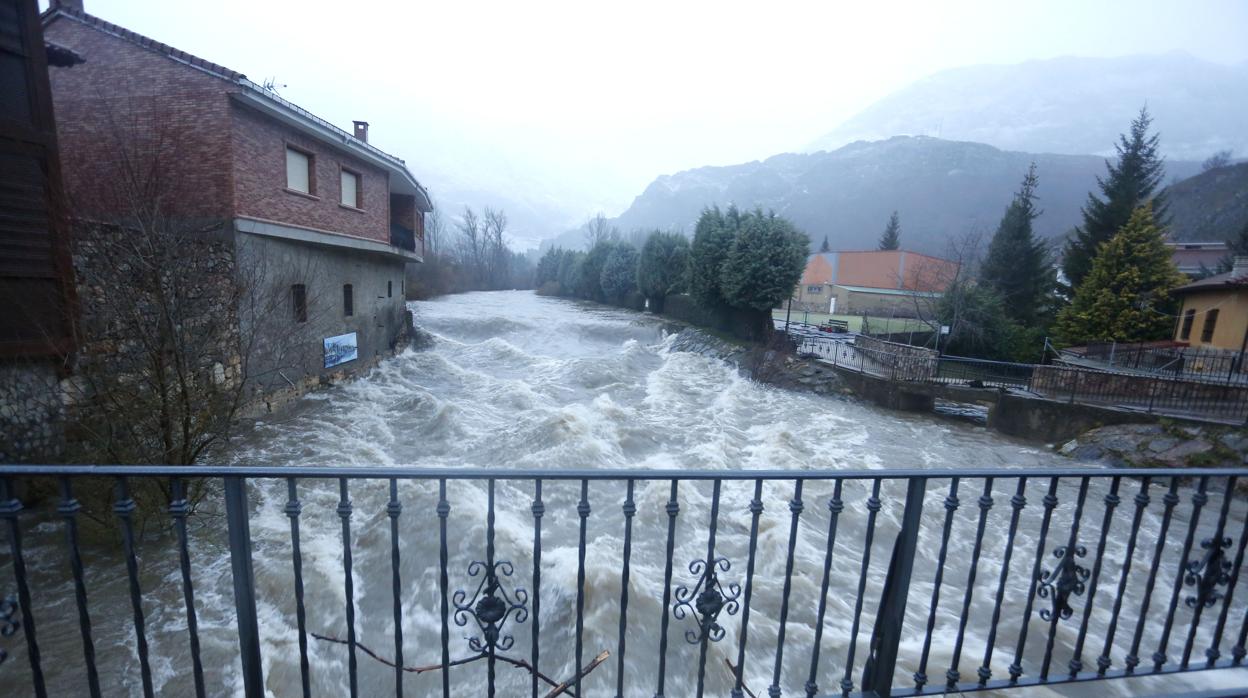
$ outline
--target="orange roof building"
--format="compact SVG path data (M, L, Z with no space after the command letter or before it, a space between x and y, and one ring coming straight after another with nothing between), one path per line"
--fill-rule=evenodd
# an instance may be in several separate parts
M793 297L793 308L823 313L904 316L913 306L915 297L932 297L943 293L956 276L959 264L941 258L903 250L885 251L839 251L813 254L808 257L806 268Z

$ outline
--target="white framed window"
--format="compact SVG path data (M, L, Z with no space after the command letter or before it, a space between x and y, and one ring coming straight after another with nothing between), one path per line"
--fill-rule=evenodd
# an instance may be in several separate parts
M341 194L340 203L344 206L360 209L362 206L360 182L360 174L344 168L341 171Z
M313 188L314 180L312 176L312 167L313 159L310 154L292 147L286 147L286 174L287 178L286 187L291 190L313 195Z

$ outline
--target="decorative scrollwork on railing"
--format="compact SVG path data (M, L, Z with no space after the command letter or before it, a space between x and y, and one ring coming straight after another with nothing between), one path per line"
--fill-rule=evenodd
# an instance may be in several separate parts
M1216 540L1211 538L1202 541L1201 546L1206 552L1201 560L1190 560L1185 566L1185 585L1195 586L1195 594L1186 598L1184 603L1190 608L1195 609L1202 606L1206 608L1211 607L1222 598L1222 594L1217 590L1217 586L1224 586L1229 583L1232 564L1223 553L1233 543L1230 537L1225 537Z
M724 628L718 624L717 619L720 613L725 611L730 615L735 615L739 609L740 585L732 582L725 588L718 578L718 572L727 572L732 565L726 557L720 557L713 560L710 566L702 559L695 560L689 564L689 572L698 577L698 583L691 589L682 585L675 590L676 602L673 609L673 616L680 621L692 614L699 625L698 631L687 630L685 636L688 643L696 644L706 639L717 643L725 634Z
M16 634L21 627L20 621L14 618L18 608L17 600L15 596L11 595L3 599L0 599L0 637L8 638ZM8 656L7 652L0 646L0 666L4 663Z
M453 596L455 623L463 628L471 617L482 633L482 637L473 636L468 640L469 647L476 652L488 652L495 649L505 651L514 646L514 637L502 634L502 629L510 617L516 623L523 623L528 617L528 593L518 586L511 595L499 582L500 577L511 577L514 571L512 563L508 561L500 561L490 565L484 562L474 561L468 566L469 577L483 576L471 598L462 590L457 590Z
M1089 570L1078 564L1077 559L1085 557L1088 551L1082 546L1063 546L1055 549L1053 554L1059 561L1053 569L1045 571L1039 584L1038 595L1042 598L1052 598L1053 609L1040 609L1039 616L1046 621L1053 621L1056 617L1064 620L1071 617L1073 610L1069 603L1069 599L1072 594L1077 596L1082 595L1085 589L1085 582L1090 575Z

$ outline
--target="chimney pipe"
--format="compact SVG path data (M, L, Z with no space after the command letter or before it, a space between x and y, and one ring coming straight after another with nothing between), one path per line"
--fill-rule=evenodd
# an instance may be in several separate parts
M1231 278L1236 279L1248 277L1248 256L1235 256L1233 259L1233 264Z
M369 124L365 121L353 121L354 127L354 134L355 138L366 143L368 142L368 132Z

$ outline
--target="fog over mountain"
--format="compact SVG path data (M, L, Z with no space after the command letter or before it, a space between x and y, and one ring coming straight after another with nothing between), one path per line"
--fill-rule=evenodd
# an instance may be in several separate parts
M1007 150L1072 154L1112 154L1114 141L1143 105L1147 105L1161 134L1163 154L1172 159L1200 159L1224 148L1248 155L1248 63L1232 66L1217 64L1180 53L1102 58L1066 57L1029 61L1013 65L983 65L943 70L880 99L803 149L807 152L834 149L858 140L876 140L897 135L921 135L984 143Z
M900 135L883 141L854 143L831 152L778 155L765 160L724 167L703 167L657 178L613 223L623 231L655 228L690 233L702 208L713 205L760 206L786 216L809 234L815 246L826 236L834 249L873 249L893 209L898 211L901 219L903 248L941 254L952 237L975 229L991 235L1031 161L1036 163L1040 179L1039 204L1044 213L1034 224L1038 234L1049 238L1063 234L1080 222L1080 209L1099 175L1105 174L1105 158L1093 155L1040 154L1001 150L984 144ZM1185 178L1201 170L1197 161L1168 161L1166 177ZM580 231L571 231L554 240L554 244L578 248L584 239Z

